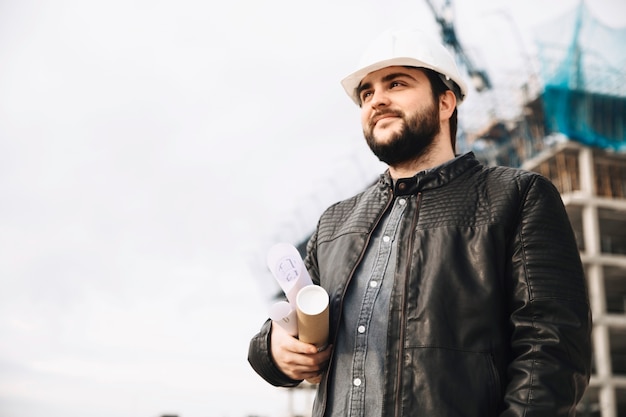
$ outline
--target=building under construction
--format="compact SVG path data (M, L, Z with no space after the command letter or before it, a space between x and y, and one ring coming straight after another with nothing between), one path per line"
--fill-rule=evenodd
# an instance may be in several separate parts
M626 69L626 29L609 28L596 20L581 1L579 7L546 26L537 39L538 59L541 69L535 80L529 80L521 87L526 96L513 118L496 117L477 129L461 131L461 151L472 150L485 164L514 166L538 172L551 180L560 192L575 233L586 275L593 320L593 371L590 384L579 406L577 415L589 417L626 417ZM288 391L291 416L309 416L314 389L309 383ZM476 106L468 111L483 111ZM496 91L498 85L488 86Z

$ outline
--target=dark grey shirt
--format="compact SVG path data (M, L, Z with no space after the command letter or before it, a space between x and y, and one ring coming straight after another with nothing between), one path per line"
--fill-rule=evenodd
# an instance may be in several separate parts
M397 230L405 211L408 195L395 198L392 209L387 213L374 232L363 259L347 290L344 301L344 306L338 334L334 349L334 366L331 372L326 417L381 417L383 391L382 380L386 342L389 303L393 283L397 252Z

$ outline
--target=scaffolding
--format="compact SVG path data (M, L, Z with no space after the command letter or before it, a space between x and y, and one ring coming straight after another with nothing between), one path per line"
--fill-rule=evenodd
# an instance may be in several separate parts
M534 89L534 80L526 80L522 86L512 85L500 88L498 94L502 96L516 96L516 89L525 92L519 105L511 105L514 116L507 119L497 118L465 132L467 142L480 159L491 165L519 166L526 160L532 158L555 143L563 140L574 141L593 147L619 152L626 152L626 56L626 28L616 28L608 27L593 16L585 2L581 1L577 7L537 28L535 36L539 66L538 79L539 89ZM485 110L479 106L471 111Z

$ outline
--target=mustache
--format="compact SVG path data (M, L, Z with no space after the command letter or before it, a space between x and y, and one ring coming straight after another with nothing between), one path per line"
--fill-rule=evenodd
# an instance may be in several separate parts
M388 109L386 109L381 111L377 111L371 115L369 122L370 129L372 127L382 118L390 115L391 116L397 117L404 118L404 114L402 111L398 110Z

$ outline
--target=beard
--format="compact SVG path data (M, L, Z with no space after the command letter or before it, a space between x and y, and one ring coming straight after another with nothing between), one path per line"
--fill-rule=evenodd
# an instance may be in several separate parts
M396 132L384 143L377 141L374 132L374 123L369 123L363 130L366 141L373 153L377 156L379 160L391 166L400 164L417 159L426 154L433 143L436 136L440 131L440 124L438 110L435 105L431 105L421 111L417 111L408 116L403 112L399 110L389 110L377 113L391 114L402 118L403 123L400 131Z

